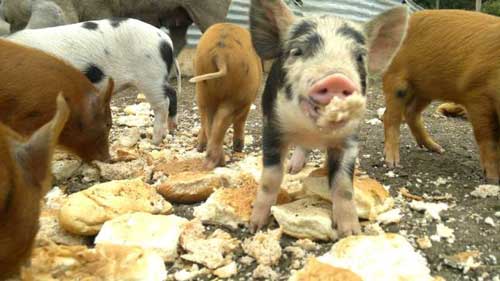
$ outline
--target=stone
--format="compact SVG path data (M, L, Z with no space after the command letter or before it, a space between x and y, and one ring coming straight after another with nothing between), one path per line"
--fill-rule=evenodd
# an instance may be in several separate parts
M280 245L280 241L282 234L282 230L283 229L279 228L274 230L269 230L265 232L260 231L251 238L248 238L243 241L242 246L245 253L251 256L256 259L257 263L263 265L275 265L278 263L282 253L282 250Z
M32 255L31 266L23 269L22 276L32 276L30 280L43 281L62 281L85 280L101 281L114 280L141 281L152 281L165 280L167 277L167 271L164 263L161 257L156 254L138 247L107 245L97 245L93 250L82 246L59 246L54 244L45 247L35 248Z
M355 177L354 182L354 199L357 211L359 217L364 219L375 220L379 214L389 210L393 207L394 201L387 190L377 181L368 177ZM327 174L325 167L314 171L306 178L303 181L304 188L308 194L317 195L324 199L331 201L331 197L328 185Z
M60 245L75 246L80 245L84 245L88 243L87 237L73 234L66 231L60 225L56 209L50 210L44 210L41 214L39 220L39 229L35 241L35 245L43 246L49 243L54 243Z
M336 243L329 252L318 258L318 261L335 267L347 269L360 276L362 280L367 281L389 280L408 281L432 281L433 279L430 274L430 270L424 257L417 253L410 244L404 237L397 234L386 234L378 236L369 236L361 235L345 238Z
M252 274L252 277L255 279L274 280L278 280L279 276L270 266L259 264L255 269Z
M52 164L52 172L57 183L68 179L73 176L80 166L81 166L82 162L79 160L60 160L58 161L54 161Z
M200 202L205 200L213 193L215 189L227 186L227 184L221 176L212 173L204 172L183 172L178 174L172 175L164 182L157 187L159 193L163 195L169 202L189 204Z
M471 270L473 270L481 266L481 262L480 262L479 258L481 254L479 251L466 251L462 252L449 256L445 256L444 263L451 267L456 268L462 270L464 274L468 273Z
M271 212L275 219L286 234L299 239L307 238L313 240L322 240L326 241L331 240L336 240L338 236L332 227L332 208L331 203L322 199L314 197L309 197L286 204L272 207Z
M173 215L154 215L147 213L136 213L126 214L105 222L95 239L95 244L108 244L128 246L138 246L152 251L162 257L165 262L173 262L177 257L177 250L179 242L179 238L182 231L183 227L188 221L187 219Z
M496 185L481 185L477 187L476 187L474 191L471 192L472 195L476 197L482 198L491 197L498 197L500 194L500 186Z
M61 208L59 214L59 220L63 228L67 231L75 234L84 235L96 235L105 222L121 215L134 212L145 212L155 214L169 214L172 210L172 205L168 202L152 187L146 184L141 179L137 178L130 180L113 181L95 185L88 189L70 195Z
M213 274L218 277L221 278L228 278L232 276L237 274L237 265L234 261L230 263L213 271Z
M152 124L151 118L149 116L139 115L127 115L125 116L119 116L115 121L117 125L131 127L144 127L151 126Z
M215 269L229 264L231 261L229 254L239 247L239 241L231 237L231 235L219 229L215 230L211 235L204 235L204 228L200 220L196 219L191 221L185 226L180 239L180 244L187 253L180 256L183 259L203 265L210 269Z
M425 215L437 221L441 221L440 212L448 209L448 204L440 202L441 203L431 203L420 201L415 201L415 200L409 203L410 208L416 210L425 212Z
M258 185L255 179L250 175L246 173L240 173L237 181L235 181L236 187L234 188L222 188L217 190L209 196L205 203L199 206L194 208L194 216L205 223L226 226L235 229L240 225L246 225L249 223L252 210L252 205L256 195ZM288 203L291 199L285 192L281 192L278 197L278 204Z
M123 134L119 137L118 142L121 146L128 148L135 146L138 142L140 138L140 132L139 128L135 127L134 127L126 130L125 130Z
M452 244L455 240L454 230L448 227L441 223L436 224L436 234L433 235L429 238L434 241L439 242L442 240L440 239L444 239L450 244Z
M376 221L384 225L401 223L400 222L402 218L401 211L399 208L396 208L380 214L377 216Z
M146 163L143 159L138 159L128 162L106 163L98 161L94 161L100 171L101 178L106 181L117 180L122 180L139 177L143 177Z
M151 111L150 104L146 102L142 102L138 104L134 104L126 106L123 112L129 115L143 115L147 116L151 114L152 113Z
M416 240L417 244L420 249L428 249L432 247L432 243L428 236L421 236L423 237L418 237Z
M335 281L363 281L363 279L358 275L350 270L342 268L332 266L328 264L320 262L315 258L310 258L304 268L292 275L289 281L318 281L322 280Z

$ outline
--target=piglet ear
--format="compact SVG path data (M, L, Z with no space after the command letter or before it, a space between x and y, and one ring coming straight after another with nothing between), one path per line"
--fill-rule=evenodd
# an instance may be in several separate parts
M251 32L253 45L259 55L263 59L270 59L275 58L279 55L281 43L285 36L288 29L294 20L294 16L292 12L282 0L251 0L250 17L250 30Z
M12 159L16 162L21 174L26 182L44 188L48 185L48 180L50 180L50 171L52 156L60 135L68 119L70 112L69 108L61 92L57 98L57 111L52 120L39 129L30 137L28 141L24 143L17 139L10 138L7 142L10 148Z
M405 37L408 24L408 9L404 6L400 6L387 11L381 14L366 24L365 31L368 37L368 69L371 74L381 73L387 68L395 54L399 49Z
M107 105L110 103L112 95L113 95L114 87L114 81L111 77L110 79L109 77L107 87L104 91L100 93L102 104Z

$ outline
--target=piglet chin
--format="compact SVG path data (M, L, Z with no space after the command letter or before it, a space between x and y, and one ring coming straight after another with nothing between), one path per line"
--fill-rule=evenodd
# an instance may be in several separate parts
M334 97L330 103L319 112L319 116L316 120L317 125L321 128L336 129L344 126L350 121L359 120L363 117L366 107L366 98L358 94L354 94L350 96L343 99L337 98L339 97Z

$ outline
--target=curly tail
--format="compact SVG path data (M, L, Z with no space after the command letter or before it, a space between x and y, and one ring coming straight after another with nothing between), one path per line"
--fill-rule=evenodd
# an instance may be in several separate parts
M225 61L221 59L217 56L216 58L215 56L215 63L218 70L218 72L210 73L202 75L196 76L190 79L189 82L194 83L200 82L206 80L219 78L225 76L227 73L227 66Z

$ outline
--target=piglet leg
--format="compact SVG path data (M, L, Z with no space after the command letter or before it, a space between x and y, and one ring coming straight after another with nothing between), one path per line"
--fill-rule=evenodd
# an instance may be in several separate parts
M339 237L343 237L352 235L359 234L361 230L354 202L353 178L355 165L358 150L356 141L351 141L343 148L329 148L327 151L328 177L332 196L333 214L333 220L337 227Z
M296 174L300 172L304 167L306 164L309 152L308 150L298 145L295 149L293 154L290 160L287 165L287 169L288 173L292 174Z
M280 134L268 123L264 125L263 134L263 166L264 166L261 178L261 184L254 202L253 207L250 224L250 230L254 232L260 229L269 222L270 208L276 203L283 177L283 161L286 149L286 147L282 142Z

